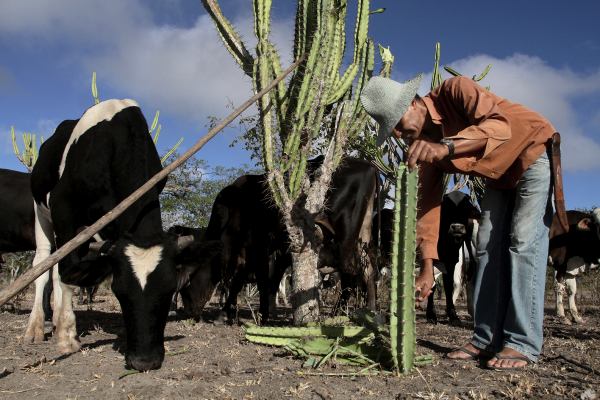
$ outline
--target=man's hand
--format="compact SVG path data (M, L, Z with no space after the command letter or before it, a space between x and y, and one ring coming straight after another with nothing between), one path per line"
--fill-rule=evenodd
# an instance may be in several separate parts
M434 283L433 264L433 259L425 259L422 263L421 271L419 277L416 279L415 284L416 296L417 300L416 305L418 307L420 302L424 301L432 292L431 288L432 288Z
M407 162L409 171L413 171L418 161L426 162L430 163L434 161L439 161L449 154L449 149L447 145L433 142L427 136L427 140L415 140L410 146L407 153Z

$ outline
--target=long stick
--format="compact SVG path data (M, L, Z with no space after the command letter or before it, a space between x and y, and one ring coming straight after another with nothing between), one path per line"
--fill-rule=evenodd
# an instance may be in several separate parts
M79 234L46 259L15 280L12 284L0 292L0 306L4 304L72 251L85 242L104 227L115 219L144 194L203 147L207 142L257 100L274 88L282 79L292 71L307 57L306 53L264 89L250 99L208 133L191 148L171 164L166 167L113 209Z

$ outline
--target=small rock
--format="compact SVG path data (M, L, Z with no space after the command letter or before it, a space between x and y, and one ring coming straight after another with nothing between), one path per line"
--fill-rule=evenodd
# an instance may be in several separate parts
M581 399L582 400L593 400L597 399L596 393L593 389L589 388L587 390L582 393L580 397Z

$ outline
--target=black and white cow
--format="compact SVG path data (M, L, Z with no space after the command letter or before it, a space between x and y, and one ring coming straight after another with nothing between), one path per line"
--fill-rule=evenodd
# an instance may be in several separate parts
M462 192L455 191L444 195L441 205L440 227L437 247L438 253L438 262L434 263L437 269L442 272L444 291L446 295L446 311L451 325L460 325L461 321L457 316L453 299L455 270L461 256L465 259L461 252L465 243L470 243L472 236L469 221L480 219L481 215L478 209L472 204L468 195ZM428 299L426 315L429 323L437 323L437 316L435 312L433 294ZM468 248L470 255L469 260L474 260L474 254L471 254L472 248L469 244ZM473 276L474 272L468 275Z
M550 232L550 237L548 265L555 268L555 291L556 297L557 315L564 318L565 314L562 299L564 293L568 294L569 308L574 321L579 324L584 322L578 312L575 301L576 289L576 276L598 267L600 263L600 209L595 209L591 215L577 211L567 211L567 215L569 227L569 232L565 233L555 213Z
M260 312L264 322L269 315L270 293L276 294L284 272L291 264L291 256L288 251L289 239L280 214L273 201L269 199L270 190L263 175L247 175L241 177L220 192L215 201L206 234L206 239L222 241L224 246L220 265L213 265L212 270L198 271L191 277L188 289L190 307L185 310L188 316L198 317L215 286L222 279L232 281L228 299L219 318L219 322L231 315L237 301L237 295L251 272L255 274L260 295ZM333 175L324 211L315 218L320 234L319 266L338 267L344 272L360 277L366 287L368 307L375 309L376 289L375 283L377 274L370 256L364 254L366 267L360 271L357 259L360 243L368 244L370 240L373 207L379 183L378 171L369 162L347 156ZM273 277L269 280L269 256L278 251ZM322 157L309 161L306 170L315 171L322 162ZM339 255L336 263L334 254Z
M35 265L49 256L53 235L58 249L72 239L82 227L89 226L111 210L162 169L159 157L149 134L146 121L137 103L132 100L109 100L96 105L87 110L79 120L70 120L62 122L51 137L41 146L38 159L31 176L31 189L36 205L36 250ZM141 370L160 368L164 357L164 330L171 300L177 281L176 265L191 263L201 264L220 251L222 245L218 242L202 243L196 240L183 250L177 235L163 232L158 197L165 184L166 178L152 188L115 220L99 232L102 238L109 241L102 247L109 253L94 260L81 261L89 247L85 245L67 255L59 264L60 280L54 282L55 294L60 290L60 306L55 308L58 346L61 353L76 352L80 347L72 305L73 285L93 286L112 274L112 290L121 304L127 335L126 363L129 367ZM29 342L43 341L43 321L37 318L30 318L25 340Z

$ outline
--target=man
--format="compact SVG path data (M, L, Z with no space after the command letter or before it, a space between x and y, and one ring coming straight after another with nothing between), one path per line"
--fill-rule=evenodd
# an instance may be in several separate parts
M448 79L422 99L416 94L423 78L421 74L403 84L380 77L373 77L361 92L361 102L368 113L379 123L378 146L392 133L409 144L406 163L411 171L419 165L418 246L422 263L421 273L416 282L418 301L422 301L430 294L433 283L433 261L438 257L437 248L443 173L459 173L486 178L486 189L482 204L482 219L478 236L477 255L479 262L474 298L474 335L469 344L446 355L451 359L489 358L487 366L493 369L519 369L538 360L543 340L542 328L548 236L553 214L551 202L551 170L545 146L555 130L546 119L525 107L494 95L470 79L462 77Z

